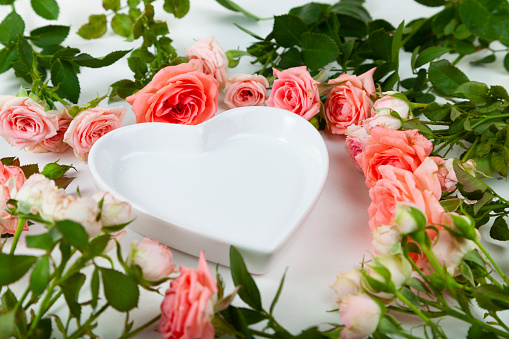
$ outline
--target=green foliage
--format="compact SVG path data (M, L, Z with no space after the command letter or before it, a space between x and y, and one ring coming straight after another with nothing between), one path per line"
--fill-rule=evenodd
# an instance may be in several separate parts
M100 269L106 298L113 308L119 311L126 312L134 308L138 305L139 291L137 284L132 278L120 272L110 269L102 268ZM122 286L122 289L117 287Z
M58 19L59 11L59 6L56 0L31 0L31 4L34 11L40 16L45 19L52 20L54 20Z
M164 1L164 5L163 7L165 11L172 14L177 18L181 18L185 16L188 12L190 8L190 4L189 0L166 0Z
M261 300L260 293L256 284L251 276L248 272L244 262L239 252L235 247L230 247L230 263L233 281L236 286L241 286L241 287L238 293L239 297L250 306L256 310L262 310L262 305Z
M8 285L18 280L27 273L27 272L33 265L36 261L37 257L33 256L23 255L8 255L0 252L0 286Z

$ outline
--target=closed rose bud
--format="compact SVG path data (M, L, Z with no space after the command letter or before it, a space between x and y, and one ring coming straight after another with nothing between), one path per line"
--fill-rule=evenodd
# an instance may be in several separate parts
M466 253L470 251L478 248L474 242L465 238L459 238L452 235L446 230L441 230L438 235L438 239L432 248L432 252L441 266L445 267L448 273L453 277L460 274L461 272L460 266ZM478 235L478 230L473 231Z
M129 221L131 210L131 206L129 203L121 201L115 198L109 192L97 191L92 197L96 202L100 202L102 199L101 220L102 226L111 226L116 225L123 224Z
M374 247L376 252L380 254L386 254L390 253L394 246L400 242L402 238L401 233L395 225L382 225L374 230L373 235L373 239L372 243Z
M400 93L391 91L389 92L385 92L383 96L375 102L373 106L373 110L376 114L380 115L391 116L391 112L394 111L398 113L400 117L404 119L408 119L410 114L410 108L408 102L393 96Z
M402 125L401 121L399 118L389 115L374 114L371 118L364 120L363 124L365 128L369 131L375 127L382 127L387 129L396 130L400 129Z
M172 253L168 247L148 238L144 238L140 243L133 242L130 253L127 259L127 265L129 266L138 265L142 271L144 279L150 281L157 281L168 276L176 271L176 265L172 263Z
M343 299L339 306L339 311L343 322L345 326L341 332L341 339L348 339L367 338L377 329L382 313L381 306L367 294L358 294L356 295L350 295Z
M420 230L424 230L427 225L427 219L425 214L416 206L412 204L408 203L401 203L396 206L395 211L395 220L396 226L401 234L408 234Z
M400 255L383 254L376 257L376 262L366 267L366 274L373 279L385 285L392 283L395 289L399 290L409 278L412 272L412 267L409 261L404 256ZM393 293L376 291L367 280L362 280L361 284L366 290L370 291L374 295L383 299L389 299L393 297ZM372 267L384 267L390 272L390 281L386 281L386 279Z
M353 294L358 294L361 290L360 286L360 282L362 278L362 273L357 269L352 269L352 270L345 272L340 273L337 277L336 281L334 283L331 287L335 292L338 299L341 300L347 296Z

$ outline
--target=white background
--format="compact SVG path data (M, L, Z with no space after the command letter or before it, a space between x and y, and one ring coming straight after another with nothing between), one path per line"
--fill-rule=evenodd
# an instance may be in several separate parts
M338 312L326 312L336 308L334 293L329 287L334 281L337 273L353 268L372 252L367 210L370 202L363 176L355 170L344 150L344 137L322 133L328 149L330 160L329 175L323 192L315 208L290 240L283 254L278 257L268 274L254 277L262 293L264 307L268 309L283 274L287 269L286 283L275 313L278 320L294 334L312 325L341 322ZM232 24L237 23L264 37L272 28L272 20L258 22L226 10L212 0L191 0L191 10L185 18L178 20L160 10L158 16L169 23L170 35L179 53L184 55L184 48L191 45L194 39L203 36L215 35L225 50L246 47L254 40ZM75 34L76 30L86 22L89 14L98 14L103 12L100 1L61 0L61 12L58 24L71 25L71 33L66 43L95 56L101 56L115 49L128 49L132 46L110 33L99 40L85 41ZM70 151L62 155L44 154L33 154L13 148L0 139L0 157L19 156L22 164L37 163L41 165L61 159L61 163L74 165L77 169L77 178L67 191L72 193L78 186L83 195L92 195L96 190L86 163L80 163ZM438 9L428 8L409 0L368 0L365 5L374 18L384 18L396 26L403 20L407 22L419 17L426 17L436 13ZM80 104L105 93L109 85L120 78L132 78L125 59L105 69L82 69L80 76L82 92ZM496 63L481 67L470 67L467 57L459 65L471 79L509 87L509 76L502 66L502 54ZM261 17L284 14L291 8L309 2L302 0L259 0L255 1L237 0L238 4ZM157 315L162 297L142 292L138 309L132 312L138 326ZM97 333L104 338L115 338L122 332L123 315L112 311L100 319ZM34 14L28 1L19 0L14 4L27 23L26 35L32 29L52 22L46 22ZM10 71L0 76L0 94L15 94L22 83ZM197 258L174 251L174 263L196 268ZM503 260L507 253L506 249L497 242L491 241L484 230L485 243L493 243L492 250L496 260ZM133 239L141 240L142 236L128 229L128 235L121 241L126 252ZM239 72L254 72L256 68L249 64L249 60L244 60L238 68L230 71L230 75ZM220 267L220 271L227 284L227 293L233 289L228 268ZM402 54L402 78L409 75L409 56ZM136 338L160 338L153 326ZM124 125L135 123L134 115L127 104L128 110ZM465 334L466 326L449 326L453 333ZM66 316L63 305L56 307L52 312ZM0 14L2 18L9 12L9 6L1 6ZM507 189L507 182L496 183L498 187ZM34 227L29 233L40 232L40 228ZM210 268L215 272L215 265L211 263ZM220 112L227 108L220 104ZM160 289L163 293L167 284Z

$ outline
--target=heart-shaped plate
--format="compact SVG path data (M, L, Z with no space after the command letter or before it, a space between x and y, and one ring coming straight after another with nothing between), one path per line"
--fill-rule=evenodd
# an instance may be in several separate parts
M89 155L89 168L98 188L110 192L117 198L133 204L136 220L129 226L133 230L178 250L197 256L204 249L208 260L228 266L230 245L234 245L243 255L249 270L253 273L265 273L273 258L315 204L322 190L328 171L328 153L321 136L310 123L296 114L280 109L264 107L250 107L229 110L199 125L193 126L162 123L148 123L126 126L108 133L96 142Z

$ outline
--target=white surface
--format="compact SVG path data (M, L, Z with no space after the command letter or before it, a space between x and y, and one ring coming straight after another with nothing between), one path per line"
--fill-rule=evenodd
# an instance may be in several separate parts
M363 176L355 170L344 150L344 137L322 134L328 150L330 162L329 173L323 192L315 207L302 225L290 240L283 253L275 262L268 273L254 277L261 291L264 307L269 307L283 273L288 269L284 288L275 312L277 319L292 332L296 333L309 326L341 321L337 312L325 312L336 308L334 295L328 286L332 284L338 271L346 271L360 263L365 255L372 250L367 211L370 201ZM254 40L231 24L236 22L262 36L271 30L272 21L256 22L224 9L211 0L191 0L191 12L179 21L168 16L171 35L179 52L183 53L185 47L192 45L192 39L213 34L226 49L246 46ZM17 150L0 140L1 156L18 156L23 164L36 162L43 164L59 159L66 164L74 164L78 170L78 178L67 191L72 192L78 185L83 195L92 194L96 190L86 164L80 163L71 152L63 155L39 155ZM420 5L410 0L367 0L366 5L374 18L386 18L395 26L402 20L409 21L418 17L428 16L437 11ZM130 78L131 74L124 59L111 67L99 70L83 69L80 78L82 85L82 103L105 92L109 84L122 77ZM88 14L101 12L101 1L84 1L64 0L60 22L72 25L73 32L87 20ZM459 65L471 79L509 87L509 78L499 59L495 64L482 67L471 67L466 57ZM257 1L237 0L238 4L263 17L285 13L288 9L309 2L302 0ZM103 55L113 49L131 48L119 38L111 36L97 41L85 41L74 35L69 38L68 43L96 56ZM132 313L137 325L141 324L157 315L162 297L142 292L139 309ZM98 332L104 338L118 338L123 322L123 316L115 312L111 312L100 321ZM1 75L0 94L13 94L18 90L20 83L11 73ZM41 21L31 12L28 0L21 0L14 3L20 12L30 14L26 21L30 28L39 25ZM174 250L174 261L180 265L196 267L197 259ZM485 236L484 240L493 244L492 253L499 262L507 256L507 249ZM233 289L228 268L220 267L219 271L225 279L228 293ZM237 69L229 72L250 72L256 70L246 59ZM130 230L122 242L126 250L131 240L143 237ZM153 327L140 334L137 338L160 338ZM134 124L134 115L129 111L124 124ZM401 66L408 67L409 55L402 55ZM466 326L455 326L453 330L465 334ZM410 76L410 70L403 68L402 74ZM507 190L507 182L501 182L499 186ZM1 6L2 13L7 13L9 7ZM54 312L63 312L64 308L57 308ZM227 107L220 105L220 112ZM145 178L140 176L139 181L143 182ZM507 264L501 263L506 270Z
M162 123L136 124L116 130L104 136L93 147L88 158L90 171L98 187L110 192L120 199L130 202L135 209L136 222L129 227L140 233L184 252L197 256L204 249L208 260L225 265L229 264L229 246L234 245L243 255L250 273L265 273L272 260L314 205L323 187L327 175L328 165L327 149L319 133L308 121L288 111L267 107L247 107L227 111L197 126L191 126Z

